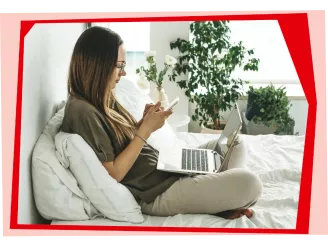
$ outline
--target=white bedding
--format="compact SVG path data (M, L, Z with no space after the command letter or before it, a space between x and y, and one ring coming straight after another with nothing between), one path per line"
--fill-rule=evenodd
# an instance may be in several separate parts
M261 198L253 208L254 212L254 216L249 219L244 216L238 219L232 220L227 220L211 215L178 215L170 217L159 217L144 215L146 221L141 224L134 224L123 222L118 222L103 218L99 218L85 221L52 221L52 224L59 224L100 225L120 225L151 226L168 226L191 227L214 227L237 228L279 228L294 229L296 225L297 212L299 195L299 188L301 173L305 136L290 136L260 135L256 136L244 135L248 148L248 169L260 176L263 183L264 189ZM177 133L179 138L187 142L190 147L196 146L218 137L212 134L184 133Z

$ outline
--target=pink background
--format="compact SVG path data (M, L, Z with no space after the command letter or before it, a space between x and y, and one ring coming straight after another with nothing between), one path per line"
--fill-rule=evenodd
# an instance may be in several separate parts
M197 233L140 232L93 231L72 231L28 230L9 230L10 218L11 194L15 123L18 70L19 45L20 29L20 21L25 20L81 19L98 18L141 17L149 16L153 17L160 16L190 16L240 14L291 13L296 11L279 11L275 12L271 11L256 12L193 12L167 13L163 12L145 13L71 13L51 14L0 14L1 50L2 58L1 79L2 99L1 104L7 106L2 108L2 135L3 155L2 159L3 201L3 225L4 235L117 235L130 235L181 234L190 234L194 235ZM326 126L326 93L325 52L325 18L324 11L301 11L308 14L315 80L317 100L317 119L312 186L312 191L309 234L328 234L327 187L327 156L326 152L327 146L326 137L327 133ZM207 233L198 233L203 235Z

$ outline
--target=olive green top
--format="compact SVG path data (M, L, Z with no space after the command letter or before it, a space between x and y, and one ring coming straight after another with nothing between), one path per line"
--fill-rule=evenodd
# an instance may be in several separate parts
M126 148L130 141L126 141L123 147L120 146L116 140L114 132L102 114L92 105L85 101L72 96L70 96L67 102L63 121L61 129L64 132L78 134L85 140L94 151L101 163L114 161L117 156ZM145 144L134 164L120 183L128 188L138 202L141 200L147 203L153 202L155 198L166 190L183 175L161 171L156 169L159 152L148 144Z

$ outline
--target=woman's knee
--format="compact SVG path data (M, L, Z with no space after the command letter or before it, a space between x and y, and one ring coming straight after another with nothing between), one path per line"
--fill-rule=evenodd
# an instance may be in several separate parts
M249 171L244 169L240 169L239 171L240 173L239 182L242 189L244 193L243 196L245 198L246 202L253 205L260 197L261 196L263 187L261 179L255 174Z
M243 136L239 135L238 135L236 139L234 148L237 149L243 149L245 151L247 150L246 143Z

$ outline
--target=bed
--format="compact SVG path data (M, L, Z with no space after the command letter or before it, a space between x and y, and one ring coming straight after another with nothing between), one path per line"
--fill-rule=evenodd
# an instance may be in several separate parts
M256 135L258 136L244 135L248 148L249 159L247 168L258 175L263 183L264 190L261 198L253 208L254 212L253 217L249 219L245 216L234 220L227 220L216 216L203 214L195 215L186 214L167 217L160 217L144 215L145 221L141 224L135 224L124 222L118 222L102 217L89 220L77 221L52 220L51 225L99 225L122 226L149 226L182 227L187 227L246 228L274 228L295 229L296 225L298 203L301 172L302 167L304 143L305 137L299 136ZM180 140L185 142L188 146L193 147L197 146L209 140L219 137L213 134L206 134L182 132L178 132L177 135Z
M286 136L264 135L254 136L244 135L248 148L248 163L247 168L258 175L262 181L264 187L262 196L254 207L254 215L249 220L246 216L233 220L226 220L216 216L201 214L197 215L181 214L169 217L160 217L144 215L144 222L140 224L134 224L126 222L119 222L100 216L90 219L81 220L49 219L42 216L35 201L32 176L32 153L39 138L49 121L62 106L61 101L67 99L66 79L69 56L57 57L44 52L38 53L33 52L40 42L38 30L35 26L25 38L24 61L28 66L24 67L22 97L21 134L19 168L18 203L18 224L29 225L49 224L54 225L84 225L137 226L193 227L232 228L274 228L295 229L296 223L305 136ZM143 95L141 91L136 87L134 82L122 79L116 88L116 94L120 102L125 101L125 107L139 120L145 102L150 102L148 97ZM217 135L183 132L178 132L176 137L190 147L194 147L218 137ZM72 36L59 44L62 54L70 54L73 46L82 31L82 27L72 31ZM56 64L59 66L42 66L44 60L49 64ZM245 105L240 107L241 111L245 110ZM190 114L187 101L184 109L188 108ZM184 104L179 103L178 108ZM188 113L187 109L184 113Z
M254 212L253 217L249 219L245 216L234 220L226 220L216 216L201 214L197 215L181 214L169 217L161 217L142 215L145 219L143 223L137 224L116 221L100 216L91 219L79 220L49 219L42 216L35 201L32 176L32 154L36 143L49 121L62 106L61 101L67 99L67 70L72 49L77 39L84 29L82 25L77 28L71 27L71 35L60 42L51 42L57 45L51 52L33 52L39 49L41 43L45 48L49 47L44 42L41 27L34 26L24 40L24 65L22 95L21 135L20 146L18 197L18 210L17 223L23 225L37 225L41 224L62 225L142 226L189 227L232 228L274 228L295 229L296 225L305 136L244 135L248 148L248 163L247 168L258 175L262 181L264 188L261 198L253 208ZM135 82L122 79L116 88L117 97L121 101L125 101L132 114L139 119L145 102L149 102L149 98L143 96L141 91L136 88ZM194 147L218 137L217 135L185 132L177 132L178 139L190 147ZM190 114L192 109L185 99L186 104L179 104L176 108L183 105L185 114ZM169 96L173 96L172 90L178 90L177 86L169 86L167 92ZM241 111L245 111L245 105L240 106ZM56 52L59 48L61 52L59 57ZM179 91L179 95L185 94ZM57 64L51 67L50 64ZM127 97L123 100L123 95Z
M20 159L20 179L19 183L18 224L84 225L141 226L189 227L242 228L275 228L294 229L296 224L299 196L300 180L302 167L305 136L290 136L260 135L256 136L244 135L248 148L248 163L247 168L258 175L263 182L264 190L261 198L254 207L254 215L249 220L246 216L233 220L226 220L216 216L201 214L197 215L181 214L169 217L160 217L144 215L144 223L136 224L111 220L103 216L99 216L95 218L82 220L48 219L41 215L35 200L35 190L33 186L31 162L33 150L38 139L49 121L59 109L64 106L60 102L66 98L66 91L56 92L56 96L53 95L54 91L50 90L40 93L45 96L41 98L35 96L34 92L44 81L38 83L34 83L24 86L23 97L22 128L22 135ZM132 81L124 80L116 88L116 94L117 98L137 120L141 117L145 103L151 102L150 98L142 93ZM187 146L195 147L217 137L219 135L184 132L176 132L176 138ZM167 141L167 135L158 131L154 134L161 140L164 136Z

